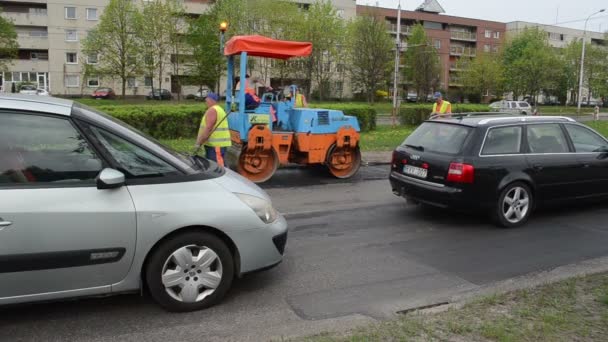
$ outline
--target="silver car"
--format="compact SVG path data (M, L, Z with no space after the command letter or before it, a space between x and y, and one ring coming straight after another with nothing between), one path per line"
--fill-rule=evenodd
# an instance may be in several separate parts
M532 108L528 102L524 101L507 101L503 100L490 104L491 111L495 112L508 113L515 114L528 115L532 114Z
M273 207L267 194L257 186L238 175L204 158L181 155L109 116L68 100L11 95L0 97L0 305L75 297L113 294L147 289L156 302L169 311L190 311L208 307L219 302L229 289L234 278L253 271L267 269L281 262L287 238L287 222Z

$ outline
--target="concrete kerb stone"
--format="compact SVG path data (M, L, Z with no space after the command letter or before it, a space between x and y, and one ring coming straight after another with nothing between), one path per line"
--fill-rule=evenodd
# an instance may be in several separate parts
M608 272L608 257L601 257L567 265L560 266L549 270L536 272L481 286L471 290L461 292L452 296L447 300L447 304L426 309L416 310L418 312L424 314L431 314L445 311L451 308L457 309L480 297L503 294L515 291L534 288L540 286L547 285L573 278L586 276Z

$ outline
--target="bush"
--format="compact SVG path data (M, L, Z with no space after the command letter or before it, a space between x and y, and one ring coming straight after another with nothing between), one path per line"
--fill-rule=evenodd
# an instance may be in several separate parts
M201 118L204 113L205 106L197 105L182 105L178 106L170 105L142 106L130 105L125 106L102 106L98 109L103 111L124 122L158 139L176 139L186 137L190 138L197 134Z
M376 119L377 113L376 109L369 105L359 104L346 104L324 104L319 106L320 108L338 110L342 111L345 115L354 116L357 118L362 132L374 130L376 129Z
M426 104L424 105L415 105L406 107L401 109L399 115L400 123L406 125L418 125L424 121L424 120L428 119L432 111L432 104ZM455 113L478 112L489 112L489 105L463 104L452 104L452 112Z
M201 119L206 109L204 105L197 104L195 105L156 105L152 106L142 105L125 105L119 106L113 105L97 107L98 109L158 139L168 139L191 138L197 134ZM368 105L354 104L332 104L319 106L328 109L341 110L347 115L356 116L362 131L368 131L376 129L376 110L372 107Z

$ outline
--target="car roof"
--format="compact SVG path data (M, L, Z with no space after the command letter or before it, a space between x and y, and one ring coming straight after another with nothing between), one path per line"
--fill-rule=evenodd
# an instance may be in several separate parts
M0 94L0 109L19 110L26 110L30 111L50 113L68 116L71 114L72 107L74 103L72 100L62 99L49 96L28 95L18 94Z
M477 112L473 113L456 113L450 118L435 120L429 120L429 122L443 122L464 125L473 127L503 124L527 122L546 122L550 123L559 122L576 122L575 120L569 117L561 116L536 116L516 115L507 113L487 112Z

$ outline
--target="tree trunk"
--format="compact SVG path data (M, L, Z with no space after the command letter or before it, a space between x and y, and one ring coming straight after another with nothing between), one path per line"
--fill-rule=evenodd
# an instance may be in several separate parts
M122 81L122 99L125 100L126 98L126 85L127 81L126 76L122 76L124 77L121 77Z

